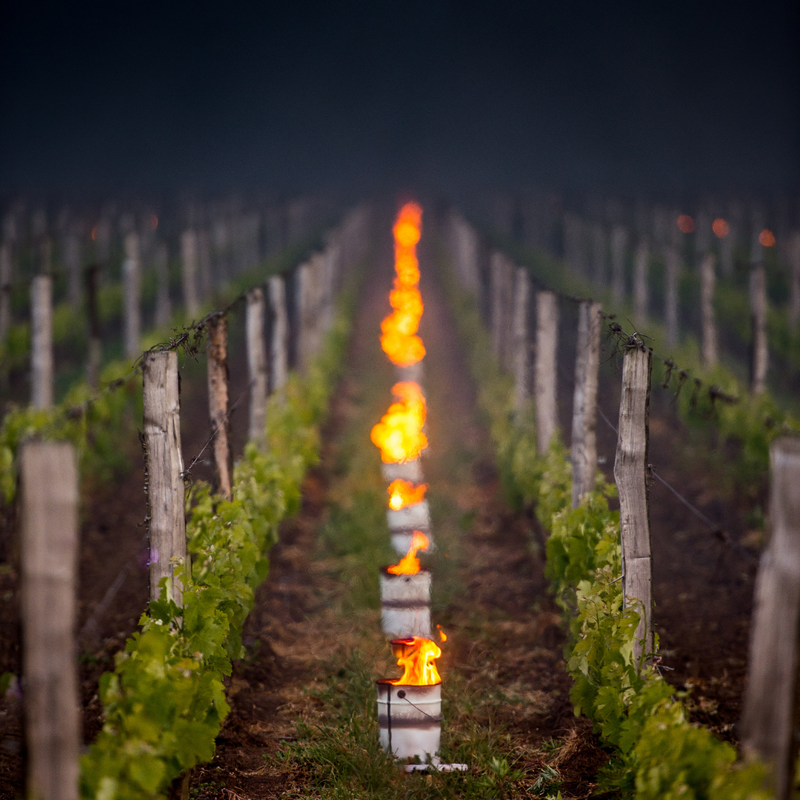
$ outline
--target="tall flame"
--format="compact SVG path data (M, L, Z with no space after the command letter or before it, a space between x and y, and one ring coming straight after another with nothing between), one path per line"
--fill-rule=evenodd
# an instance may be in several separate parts
M411 545L406 555L402 558L398 564L387 567L387 571L392 574L399 575L414 575L420 572L420 562L417 553L420 550L427 550L429 543L428 537L423 533L419 531L414 531L412 537Z
M391 361L398 366L412 366L425 356L425 348L417 332L423 311L423 304L418 285L420 275L416 253L416 247L421 235L420 229L422 209L414 203L408 203L401 208L393 229L395 241L395 272L394 288L390 294L390 301L393 311L381 323L381 346Z
M417 686L441 684L441 678L434 661L442 655L441 649L430 639L416 636L392 641L393 651L397 656L397 664L405 670L400 679L388 681L394 685L412 685Z
M393 510L399 510L410 505L415 505L421 502L424 498L427 488L427 484L420 484L416 486L411 482L398 478L391 482L387 490L390 496L389 503L389 507Z
M399 463L416 459L428 445L427 438L422 430L426 417L426 404L419 385L414 381L398 382L392 388L392 392L400 401L391 404L387 412L371 431L371 440L381 451L381 458L384 463Z

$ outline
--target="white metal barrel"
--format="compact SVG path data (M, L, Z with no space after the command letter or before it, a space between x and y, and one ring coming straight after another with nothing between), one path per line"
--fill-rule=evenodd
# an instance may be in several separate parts
M384 479L389 483L399 478L417 484L423 482L423 477L420 460L416 459L414 460L401 463L382 463L382 474Z
M389 638L405 638L413 636L431 637L431 613L430 608L431 586L431 572L424 568L414 575L395 575L382 568L380 574L382 629Z
M385 750L400 759L419 758L422 762L436 757L440 746L441 728L441 683L429 686L395 685L380 679L377 683L378 696L377 701L380 741Z

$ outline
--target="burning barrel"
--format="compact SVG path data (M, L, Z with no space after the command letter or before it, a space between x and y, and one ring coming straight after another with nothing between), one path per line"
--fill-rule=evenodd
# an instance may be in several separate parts
M378 716L381 746L388 752L401 759L418 758L424 762L435 757L439 750L441 731L441 683L427 686L397 685L385 680L379 680L377 684L378 692Z
M422 359L413 364L406 366L396 366L396 373L398 381L412 381L422 386L424 375Z
M401 759L418 758L422 761L435 758L439 750L441 731L441 679L434 662L441 654L441 649L430 639L416 636L393 640L390 645L399 665L404 668L403 676L397 680L377 680L377 705L381 744L386 751Z
M382 631L390 638L414 636L431 637L431 614L430 607L431 585L431 572L424 568L413 574L392 574L387 567L383 567L380 574Z
M390 497L387 512L387 521L390 532L392 545L398 554L406 554L410 548L414 531L422 531L428 535L429 540L427 550L433 549L430 539L430 531L431 523L429 506L424 497L428 485L420 483L415 485L413 482L401 479L396 479L388 486L388 492Z

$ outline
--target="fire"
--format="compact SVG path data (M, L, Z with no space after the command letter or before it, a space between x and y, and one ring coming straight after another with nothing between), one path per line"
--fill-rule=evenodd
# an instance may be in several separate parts
M724 238L728 235L730 230L728 222L722 218L716 218L713 222L712 229L715 235L720 239Z
M418 287L420 273L415 249L421 234L420 226L422 210L417 204L409 203L401 208L393 229L395 241L395 272L394 288L390 294L390 302L393 312L381 322L381 346L391 361L398 366L411 366L425 357L425 348L417 332L423 311L423 303Z
M375 445L380 448L382 461L386 463L398 463L415 460L428 445L427 438L422 430L426 417L426 404L419 385L414 381L398 382L392 388L392 392L400 401L391 404L379 423L372 428L370 438Z
M678 227L683 233L687 234L693 232L695 229L695 223L693 218L687 214L680 214L677 220Z
M411 482L399 478L392 481L387 490L390 496L389 503L389 507L393 510L399 510L407 506L420 503L424 498L427 487L427 484L420 484L416 486Z
M388 682L394 685L410 685L417 686L441 684L441 678L434 662L441 656L442 651L432 640L422 637L416 636L392 641L393 651L397 658L397 664L405 670L401 678Z
M439 632L441 642L446 642L448 637L447 636L443 630L441 626L442 625L437 624L436 626Z
M771 247L775 245L776 241L775 237L771 230L765 228L760 232L758 241L762 246L767 247Z
M395 575L414 575L420 572L420 562L417 553L420 550L427 550L429 543L428 537L420 531L414 531L413 533L411 545L407 554L400 561L397 565L387 567L388 572Z

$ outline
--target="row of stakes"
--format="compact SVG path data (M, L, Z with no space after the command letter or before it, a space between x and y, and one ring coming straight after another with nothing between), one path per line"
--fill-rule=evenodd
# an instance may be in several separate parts
M371 439L381 450L383 478L387 481L389 498L387 521L393 548L402 557L398 564L380 568L382 627L403 674L399 679L377 680L377 705L381 746L404 764L405 772L433 769L442 771L467 770L467 764L444 764L439 757L442 713L442 681L435 663L442 651L433 639L431 612L431 571L420 566L418 551L433 551L430 513L420 456L428 444L425 433L426 403L422 388L425 348L417 332L423 306L418 286L419 270L416 247L421 235L422 209L412 202L401 207L393 228L395 247L395 280L389 299L393 310L381 323L381 347L396 367L399 381L391 388L396 400L372 430ZM447 638L439 628L439 637L442 642Z

